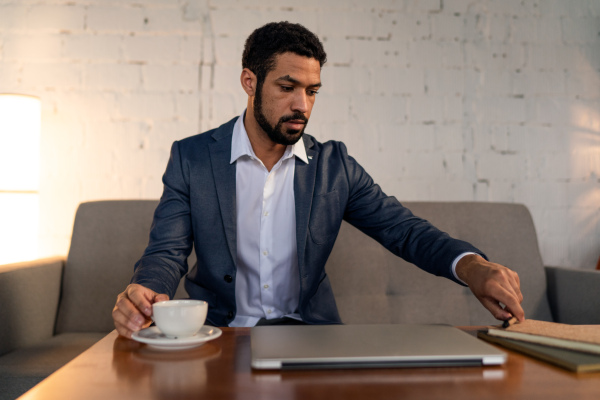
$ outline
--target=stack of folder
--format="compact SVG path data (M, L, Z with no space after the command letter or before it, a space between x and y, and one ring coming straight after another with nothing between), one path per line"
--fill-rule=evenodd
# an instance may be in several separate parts
M489 328L478 333L478 337L490 342L495 343L567 369L576 372L587 372L600 371L600 325L570 325L533 320L526 320L511 325L506 328L500 327Z

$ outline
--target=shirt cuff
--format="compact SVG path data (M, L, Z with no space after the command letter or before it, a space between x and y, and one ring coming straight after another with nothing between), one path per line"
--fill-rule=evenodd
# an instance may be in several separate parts
M471 252L464 252L455 258L452 264L452 272L455 278L460 282L466 286L469 286L461 279L460 279L456 273L456 267L459 261L464 257L468 255L474 254L478 254L477 253Z

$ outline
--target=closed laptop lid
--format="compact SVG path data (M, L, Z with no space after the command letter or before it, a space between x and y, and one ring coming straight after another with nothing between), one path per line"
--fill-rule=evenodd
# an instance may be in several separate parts
M503 364L506 360L506 354L498 349L452 326L444 325L387 324L389 325L301 325L279 326L259 326L251 329L251 341L252 367L258 369L308 369L331 368L371 368L496 365Z

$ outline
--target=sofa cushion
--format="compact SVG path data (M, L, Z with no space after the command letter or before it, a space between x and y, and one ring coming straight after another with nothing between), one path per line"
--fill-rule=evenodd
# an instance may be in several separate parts
M19 396L98 341L106 335L97 333L68 333L55 336L32 346L13 351L0 357L0 400L14 399Z

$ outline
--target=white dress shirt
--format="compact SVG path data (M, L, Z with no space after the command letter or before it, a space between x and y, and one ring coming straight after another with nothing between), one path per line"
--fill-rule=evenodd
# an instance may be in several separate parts
M253 150L243 123L244 113L236 122L233 131L231 156L230 163L237 162L236 169L237 255L236 284L235 288L237 313L230 326L253 326L262 318L272 319L286 316L301 319L297 311L300 293L297 251L294 188L295 158L308 163L305 147L302 140L295 144L287 147L282 157L269 172L264 165L256 156Z
M295 158L297 158L308 164L308 160L302 140L293 145L287 147L282 157L269 172L254 153L243 122L245 111L234 125L230 163L236 163L237 263L235 291L237 312L235 319L228 325L232 327L253 326L262 318L268 319L286 317L301 319L297 311L300 291L297 253L294 187ZM465 253L458 256L451 266L454 276L461 281L456 274L455 269L459 260L470 253Z

